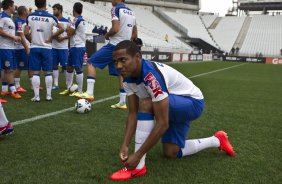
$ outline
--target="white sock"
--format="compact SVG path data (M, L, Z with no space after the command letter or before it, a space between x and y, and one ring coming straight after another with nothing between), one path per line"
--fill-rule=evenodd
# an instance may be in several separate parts
M154 118L154 117L152 114L148 113L138 112L138 116L136 132L135 137L135 152L139 150L150 134L155 125ZM144 167L145 163L146 153L140 160L139 164L137 165L136 169L140 169Z
M94 96L94 92L95 82L95 78L91 77L88 76L87 79L87 94L90 96Z
M124 89L120 89L120 94L119 92L120 99L119 104L121 105L125 105L126 103L126 93Z
M11 93L16 93L17 92L16 89L15 84L10 84L9 86Z
M55 70L53 70L53 74L54 86L58 86L59 72L59 70L57 69Z
M4 82L2 82L2 92L7 92L8 90L8 83Z
M51 96L52 86L53 81L52 76L52 74L48 74L44 76L46 77L45 78L46 88L47 96Z
M213 137L198 139L188 140L187 139L185 143L185 147L181 149L182 150L178 153L178 157L181 157L194 154L205 149L210 148L218 148L220 146L220 142L218 138L214 136L211 136Z
M21 87L20 86L20 78L14 78L15 86L17 88Z
M34 75L32 78L32 84L34 92L34 93L36 97L39 96L39 92L40 80L40 76L38 75Z
M83 86L83 74L84 73L80 72L76 74L76 81L78 85L78 92L82 92Z
M72 85L73 81L73 77L74 73L72 71L71 73L67 72L66 75L66 85L68 90Z
M2 105L0 101L0 128L1 128L7 125L8 124L8 120L7 119Z

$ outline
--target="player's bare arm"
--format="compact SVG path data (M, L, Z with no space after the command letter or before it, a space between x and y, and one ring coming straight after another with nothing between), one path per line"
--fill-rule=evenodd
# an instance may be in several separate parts
M131 41L132 41L138 38L138 32L137 25L136 25L133 27Z
M155 116L156 122L155 126L147 139L138 151L131 155L130 155L125 164L126 167L131 169L135 169L143 155L147 153L158 141L165 132L169 126L168 121L169 108L168 97L163 100L158 102L154 102L153 105L153 111Z
M109 37L115 36L114 35L119 31L120 27L120 22L117 20L113 20L112 22L112 26L108 33L105 35L105 37L108 41Z
M137 120L137 116L139 100L137 96L135 95L130 95L128 98L129 112L126 127L124 135L124 139L120 149L120 159L123 163L124 162L128 159L128 147L132 138L134 135L136 130Z
M18 36L14 36L9 34L5 32L4 32L2 28L0 28L0 36L7 38L8 38L17 42L20 42L21 41L21 37Z

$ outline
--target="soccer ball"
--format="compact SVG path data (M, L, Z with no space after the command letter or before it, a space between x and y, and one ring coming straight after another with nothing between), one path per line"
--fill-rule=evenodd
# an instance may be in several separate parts
M73 84L69 89L69 92L72 93L76 92L78 89L78 85L77 84Z
M79 99L75 104L75 108L77 112L82 114L84 113L88 113L91 109L91 103L88 101L84 99Z

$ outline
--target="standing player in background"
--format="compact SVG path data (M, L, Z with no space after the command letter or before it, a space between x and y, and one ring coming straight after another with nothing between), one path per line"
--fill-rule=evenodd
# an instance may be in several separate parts
M2 3L3 10L4 10L1 15L0 24L0 47L1 63L1 67L4 71L4 75L2 79L2 91L0 95L5 96L10 94L12 98L18 99L22 98L16 90L14 82L14 69L16 68L15 59L15 45L14 47L15 42L21 42L21 38L19 36L15 36L15 24L11 18L11 15L14 13L15 9L14 5L14 1L10 0L4 0ZM9 85L10 91L9 93L8 87Z
M28 35L31 31L31 38L30 61L30 67L33 72L32 84L33 86L35 96L30 100L36 103L40 101L39 91L40 81L40 72L42 68L45 74L46 92L47 90L46 99L47 101L51 101L52 99L51 93L53 80L52 79L53 64L52 53L52 47L51 42L53 38L55 38L64 32L63 25L59 24L57 18L53 16L46 11L46 0L35 0L35 5L37 9L34 13L30 14L27 18L25 29L25 35ZM59 28L57 32L53 34L52 33L53 26L57 26Z
M0 2L0 18L1 20L2 12L2 2ZM0 80L1 78L2 71L1 66L1 56L0 58ZM6 100L0 99L0 103L5 103L8 101Z
M59 23L63 25L64 29L65 32L60 35L55 39L54 38L52 42L53 62L53 75L54 85L52 89L54 90L58 89L58 85L59 73L58 67L59 63L62 67L62 69L64 72L66 78L66 68L68 61L68 51L69 53L68 46L69 41L68 43L69 38L67 35L66 29L67 30L68 30L70 26L70 21L69 23L68 19L64 18L62 14L63 10L63 6L59 4L55 4L52 8L53 8L53 15L58 19Z
M163 148L164 155L169 158L180 158L191 155L208 148L218 148L226 152L233 157L235 153L228 139L227 134L223 131L218 131L212 136L207 138L190 140L186 140L190 127L190 123L200 117L204 109L204 98L200 89L194 85L192 81L179 72L167 65L142 59L142 56L137 45L130 41L123 41L116 46L113 55L116 67L124 78L124 87L128 97L129 110L123 142L120 148L119 156L125 168L111 175L109 179L116 180L126 180L146 174L145 158L148 151L162 138ZM128 147L134 134L135 134L135 153L129 156Z
M12 133L14 129L12 125L11 125L7 119L2 105L0 101L0 136L5 135Z
M83 17L82 18L83 5L78 2L74 4L73 9L73 15L75 18L70 27L67 31L70 38L70 47L68 64L67 69L66 79L67 89L60 93L62 95L69 95L69 90L68 90L71 86L73 82L74 68L76 72L76 81L78 85L78 90L77 94L81 94L82 93L83 83L83 73L82 69L83 65L83 59L86 49L85 50L86 34L85 36L86 28L86 23ZM74 94L70 94L72 96L76 95L73 93Z
M21 93L22 92L26 92L26 90L21 87L20 82L21 71L24 70L28 70L28 76L32 84L32 73L29 69L29 61L30 45L29 41L25 38L24 31L24 27L26 24L26 18L29 13L28 12L27 8L24 6L20 6L17 11L19 16L16 20L15 22L16 28L16 34L21 37L22 43L20 43L16 42L15 47L16 45L15 56L17 67L15 74L15 82L16 90Z
M120 42L124 40L128 40L137 38L137 32L136 19L134 13L130 9L126 7L123 0L112 0L112 5L114 6L112 10L112 27L109 31L105 36L106 39L109 39L109 43L96 52L91 57L88 61L88 65L87 88L87 92L77 97L88 99L86 100L94 100L94 89L96 78L96 68L102 69L108 66L110 76L111 75L118 76L120 92L120 99L119 103L111 106L112 108L123 109L127 109L126 102L126 94L123 88L122 81L123 80L119 73L116 70L114 66L112 55L114 47Z

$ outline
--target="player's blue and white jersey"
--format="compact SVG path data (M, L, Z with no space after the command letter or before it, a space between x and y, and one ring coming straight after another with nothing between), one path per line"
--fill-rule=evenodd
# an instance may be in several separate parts
M6 33L10 35L15 36L15 24L9 15L4 12L2 12L0 22L0 28ZM12 40L9 38L7 38L0 36L0 49L14 49L14 40Z
M118 32L112 37L109 38L111 44L116 45L120 42L125 40L129 40L131 39L133 27L136 25L136 20L135 15L132 10L131 10L128 8L123 4L118 4L118 5L112 8L112 21L114 20L118 20L120 23L120 28Z
M68 49L68 39L63 40L65 41L59 42L55 39L53 39L52 43L52 47L55 49ZM66 30L69 29L70 25L70 21L69 23L68 19L64 18L60 18L62 19L59 19L59 23L63 26L64 30L64 32L59 36L63 37L67 36L67 34Z
M53 26L57 26L58 22L57 18L50 14L46 11L40 10L38 10L28 16L26 22L29 27L30 27L31 33L31 48L44 48L51 49L53 44L45 42L51 37L52 33Z
M81 47L85 47L86 37L86 23L82 16L78 16L78 17L74 19L74 20L71 24L71 28L75 29L75 33L70 39L70 47L77 47L77 48Z
M22 33L24 32L24 28L26 25L26 21L22 19L19 17L18 17L15 22L16 29L16 33ZM24 45L23 47L22 43L16 42L15 44L15 48L18 49L24 49ZM29 45L30 44L28 40L26 38L26 43Z
M141 74L139 78L134 78L130 77L124 79L124 88L128 96L135 94L141 99L150 97L154 103L155 102L160 101L168 97L168 94L171 94L183 96L188 96L197 99L202 99L204 98L202 93L198 87L194 85L192 81L176 70L169 66L162 63L155 62L151 62L143 59L142 64Z

